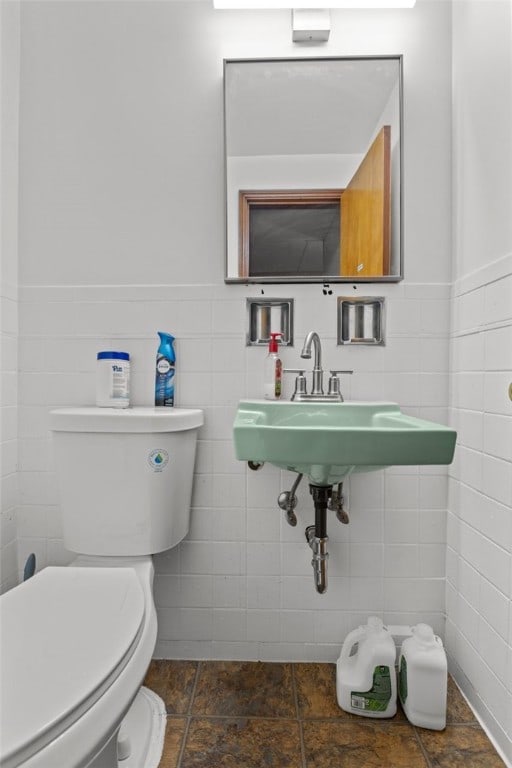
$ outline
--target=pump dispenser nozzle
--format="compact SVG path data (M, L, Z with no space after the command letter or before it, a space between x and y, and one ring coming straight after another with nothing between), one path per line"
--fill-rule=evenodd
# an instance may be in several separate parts
M269 353L277 353L278 349L278 337L282 337L285 335L281 332L271 332L270 335L269 349Z

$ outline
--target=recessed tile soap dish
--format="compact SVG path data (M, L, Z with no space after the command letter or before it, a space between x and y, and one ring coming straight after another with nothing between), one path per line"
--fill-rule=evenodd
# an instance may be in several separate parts
M247 298L247 331L246 346L261 345L268 345L271 332L282 332L281 345L286 346L293 345L293 309L294 303L293 299L265 298Z
M357 344L370 345L384 345L384 297L338 297L337 332L337 345Z

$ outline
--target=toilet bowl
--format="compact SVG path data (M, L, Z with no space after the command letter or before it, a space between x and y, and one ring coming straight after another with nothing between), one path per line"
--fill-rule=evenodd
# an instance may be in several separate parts
M48 567L26 582L2 596L0 607L1 615L1 767L45 768L117 765L117 731L137 695L154 649L157 625L152 593L153 566L150 557L130 562L126 557L97 566L98 558L89 562L77 560L71 567ZM138 745L125 736L122 747L127 757L118 764L134 764L129 758L137 752ZM161 732L153 732L152 739L163 743L164 708L160 707ZM149 697L147 706L156 706L155 698Z
M153 597L153 553L174 547L188 532L196 436L203 412L195 409L128 409L121 414L113 409L84 408L53 411L50 422L55 434L57 474L60 480L65 547L78 554L69 567L48 567L0 597L0 675L0 768L156 768L161 755L165 728L165 706L158 696L141 686L156 644L157 620Z

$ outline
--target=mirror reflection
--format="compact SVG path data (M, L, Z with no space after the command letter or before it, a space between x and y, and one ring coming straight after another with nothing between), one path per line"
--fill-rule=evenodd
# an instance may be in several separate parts
M226 152L227 282L302 282L395 281L402 278L401 235L401 56L315 59L225 60L224 76Z

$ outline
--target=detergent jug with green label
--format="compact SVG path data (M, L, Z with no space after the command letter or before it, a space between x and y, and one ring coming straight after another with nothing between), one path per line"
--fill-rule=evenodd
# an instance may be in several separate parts
M343 644L337 664L336 684L338 705L344 710L353 714L377 718L388 718L395 715L397 703L397 691L395 667L396 650L394 640L380 618L370 617L367 623L350 632Z

